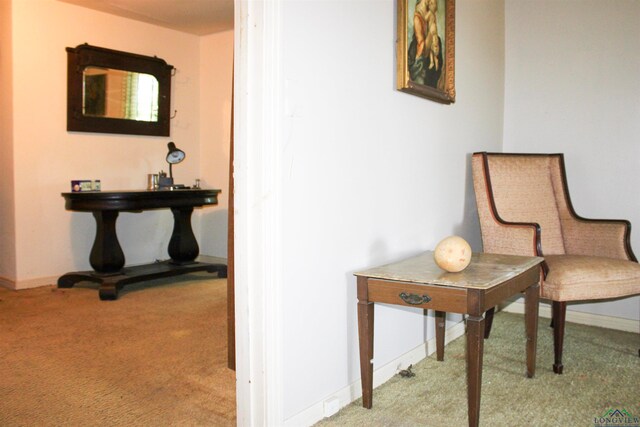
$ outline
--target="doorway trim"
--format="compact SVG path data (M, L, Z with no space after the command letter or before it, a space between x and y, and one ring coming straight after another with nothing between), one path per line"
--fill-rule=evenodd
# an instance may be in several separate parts
M281 32L282 0L263 2L235 0L235 26L238 30L234 39L234 169L234 249L235 277L237 426L283 425L283 414L282 325L282 260L281 169L283 117L282 42Z

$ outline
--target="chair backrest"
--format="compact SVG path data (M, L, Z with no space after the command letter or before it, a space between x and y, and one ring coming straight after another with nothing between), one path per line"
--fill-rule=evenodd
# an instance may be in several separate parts
M543 255L565 254L562 230L562 217L568 212L567 208L566 187L564 183L563 162L561 154L521 154L499 153L475 153L472 159L473 177L484 248L485 252L493 252L491 247L499 237L492 235L499 220L510 222L537 223L541 228L540 239Z

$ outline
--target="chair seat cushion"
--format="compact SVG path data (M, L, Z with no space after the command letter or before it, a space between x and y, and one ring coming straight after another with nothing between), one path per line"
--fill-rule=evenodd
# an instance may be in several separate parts
M640 264L632 261L600 257L569 255L550 255L545 257L549 270L542 287L541 297L557 301L594 300L613 298L640 294Z

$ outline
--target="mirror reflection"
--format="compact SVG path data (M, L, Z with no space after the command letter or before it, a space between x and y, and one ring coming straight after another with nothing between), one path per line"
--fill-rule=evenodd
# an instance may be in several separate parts
M158 111L159 87L158 80L153 75L115 69L89 66L83 70L83 115L90 117L101 117L151 122L158 122Z

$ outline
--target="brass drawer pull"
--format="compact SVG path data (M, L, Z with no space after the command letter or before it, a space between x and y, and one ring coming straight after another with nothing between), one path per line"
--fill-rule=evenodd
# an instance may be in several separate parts
M415 305L419 305L430 302L432 298L427 295L426 294L421 296L416 294L408 294L404 292L403 292L399 294L400 298L405 302L409 304Z

